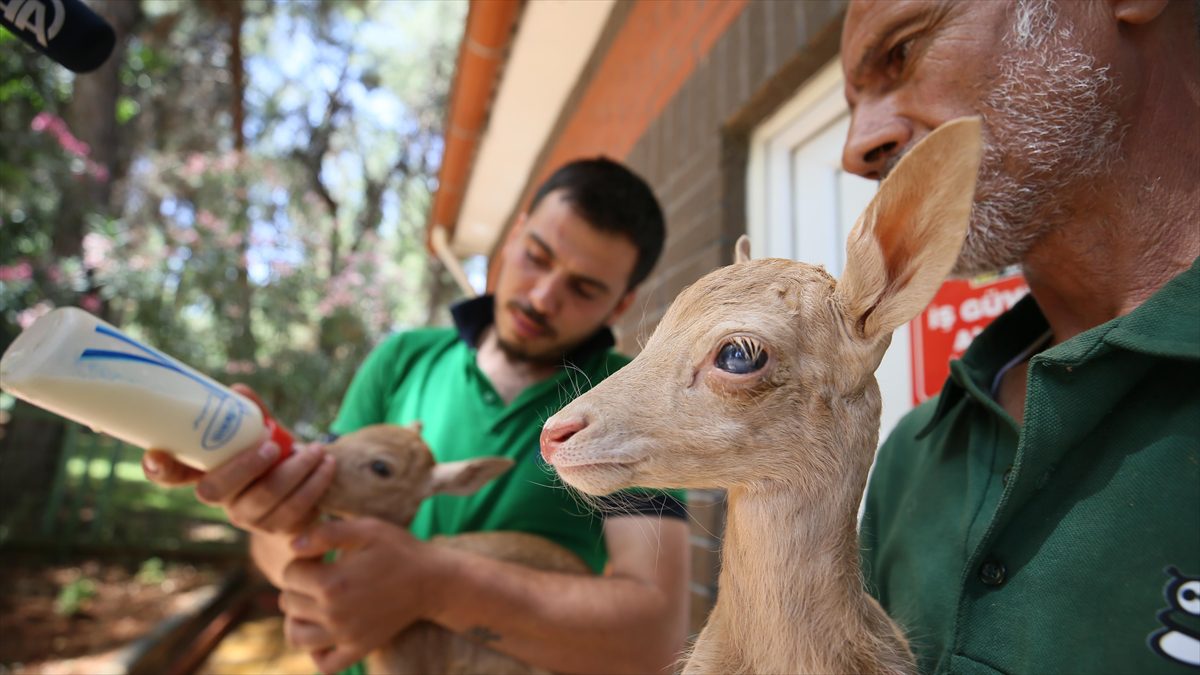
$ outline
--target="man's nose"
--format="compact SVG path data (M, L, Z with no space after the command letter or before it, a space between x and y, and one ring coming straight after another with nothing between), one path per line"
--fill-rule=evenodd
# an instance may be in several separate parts
M547 274L538 280L531 289L529 296L530 302L534 309L544 315L552 315L558 312L559 306L559 285L555 274Z
M883 177L884 168L890 159L905 149L913 139L912 125L901 117L892 113L883 104L869 105L862 103L855 109L843 151L842 163L845 170L865 178L877 180Z
M541 455L549 463L552 457L563 443L588 425L587 419L582 418L548 421L541 433L540 437Z

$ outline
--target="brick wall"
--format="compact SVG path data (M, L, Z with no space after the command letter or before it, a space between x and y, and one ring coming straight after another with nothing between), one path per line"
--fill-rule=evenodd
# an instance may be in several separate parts
M517 214L525 211L535 189L559 167L575 159L602 155L622 160L654 122L734 20L748 6L749 0L696 1L692 0L647 0L617 3L595 49L527 179L513 213L507 218L507 227L514 222ZM500 239L504 243L514 233L509 226ZM489 270L489 287L495 282L495 266Z
M635 306L618 326L619 346L627 353L637 353L674 297L685 287L714 268L732 262L732 245L746 230L745 182L750 136L755 126L788 100L809 77L836 55L844 3L807 1L794 2L753 1L731 23L623 159L651 183L665 209L668 226L668 243L656 270L642 287ZM692 631L702 626L716 594L719 540L724 513L723 495L718 491L694 491L689 495L693 550Z
M643 312L631 312L619 326L622 349L637 352L639 330L648 335L678 291L712 269L732 261L732 244L745 230L745 179L750 136L755 126L791 97L809 76L837 55L843 2L753 2L735 19L624 159L650 182L664 206L668 223L668 241L662 260L641 291L638 306Z

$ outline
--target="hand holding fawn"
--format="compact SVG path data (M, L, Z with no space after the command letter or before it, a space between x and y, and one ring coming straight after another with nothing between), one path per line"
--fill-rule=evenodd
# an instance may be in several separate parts
M434 494L470 494L511 467L513 461L499 457L485 457L457 462L436 463L430 450L421 438L419 426L373 425L343 436L325 448L338 464L333 482L319 505L324 512L340 516L370 516L407 528L423 500ZM419 622L395 636L388 644L367 656L369 673L491 673L517 675L546 672L488 648L433 623ZM433 539L433 543L539 569L580 574L589 572L587 565L573 553L543 538L522 532L474 532Z

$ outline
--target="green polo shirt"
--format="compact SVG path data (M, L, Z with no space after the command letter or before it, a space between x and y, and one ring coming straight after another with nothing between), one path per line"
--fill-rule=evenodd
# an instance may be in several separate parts
M410 528L419 539L472 531L518 530L546 537L575 552L598 574L608 560L603 531L603 513L586 506L578 494L565 487L540 454L539 436L544 421L576 397L630 361L610 348L613 338L606 328L566 358L574 367L559 369L553 377L531 386L506 405L477 364L475 344L485 328L492 323L492 299L485 297L457 305L453 311L457 328L420 329L392 335L373 350L355 376L331 430L340 435L376 423L407 424L417 419L423 423L422 434L439 463L492 455L514 460L514 467L469 496L435 495L423 503ZM685 517L682 492L635 491L621 497L622 512Z
M1025 421L1019 427L989 394L999 370L1049 329L1032 296L1024 299L980 334L960 361L955 361L941 395L907 415L882 447L869 486L861 532L864 568L869 588L908 635L922 672L989 673L1100 673L1197 672L1186 663L1200 664L1200 397L1200 264L1199 260L1134 311L1033 356L1029 363Z

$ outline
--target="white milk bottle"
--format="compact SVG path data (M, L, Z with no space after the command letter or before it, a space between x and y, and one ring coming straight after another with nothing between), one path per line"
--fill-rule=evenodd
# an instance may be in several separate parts
M281 459L291 452L292 436L261 411L254 402L184 364L121 333L111 325L78 308L66 307L50 311L22 332L0 358L0 388L21 399L132 444L172 452L181 462L206 471L219 465L235 453L264 439L268 435L281 446Z

